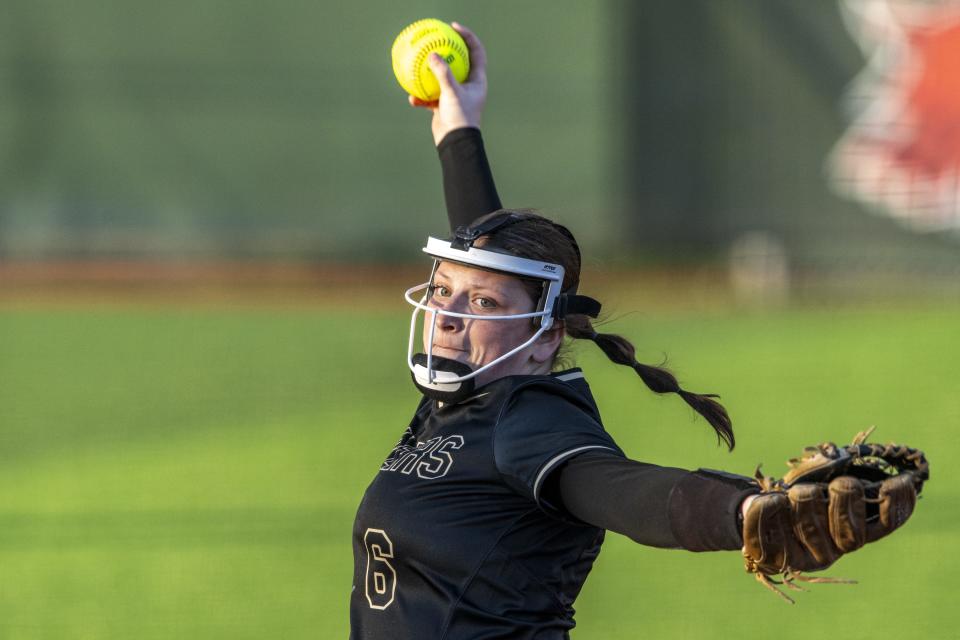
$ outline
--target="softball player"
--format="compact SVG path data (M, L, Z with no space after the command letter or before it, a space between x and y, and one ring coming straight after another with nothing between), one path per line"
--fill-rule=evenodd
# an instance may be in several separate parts
M681 389L669 371L636 362L631 343L619 336L597 332L592 325L601 303L578 292L581 252L572 234L564 227L531 212L502 209L487 162L478 125L486 95L485 51L473 33L455 24L471 49L472 73L465 84L457 84L440 58L430 60L443 90L438 104L411 103L433 109L433 133L441 160L452 234L448 239L429 238L424 251L434 261L429 280L405 293L413 308L407 361L414 383L423 396L408 427L383 462L359 505L353 532L355 566L350 615L353 639L561 639L575 625L573 604L599 552L607 528L643 544L698 551L742 548L739 514L745 501L759 490L745 478L714 471L665 468L628 459L606 431L581 369L552 370L564 336L595 342L613 362L631 367L653 392L678 394L708 421L731 449L735 441L724 407L710 397Z

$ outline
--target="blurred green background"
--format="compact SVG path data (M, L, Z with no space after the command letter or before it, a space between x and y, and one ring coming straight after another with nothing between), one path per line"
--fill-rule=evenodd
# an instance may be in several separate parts
M336 3L289 0L269 4L231 0L155 4L124 1L85 3L8 1L2 7L0 136L5 197L0 205L0 253L14 257L62 255L256 256L357 260L411 258L426 232L438 230L442 201L427 112L411 110L391 71L390 47L397 32L416 18L434 16L472 25L490 45L492 81L488 122L495 167L513 202L577 213L597 223L603 211L609 145L607 125L616 107L610 99L610 72L600 65L611 20L603 4L387 2Z
M878 438L925 448L934 470L915 517L900 533L838 563L830 574L860 579L859 586L815 585L788 608L746 576L737 553L701 554L646 549L612 534L579 600L575 637L803 638L828 619L852 638L874 638L878 612L896 612L913 633L952 638L960 621L949 584L960 559L960 484L945 463L959 454L954 432L960 420L958 247L950 233L917 234L834 192L826 175L827 156L852 119L843 98L866 59L844 23L844 5L830 1L492 2L337 3L216 1L162 3L6 0L0 11L0 457L0 638L344 638L352 572L351 523L362 493L405 425L417 401L403 361L408 317L400 292L426 275L418 254L425 235L444 231L442 192L426 114L408 107L390 72L389 47L399 29L420 16L460 21L478 32L489 48L491 87L483 129L501 194L509 206L535 206L571 226L586 249L585 290L603 299L610 327L635 341L641 362L667 361L687 388L720 393L734 420L738 449L726 454L680 400L649 394L632 373L585 349L579 354L611 433L633 458L667 465L776 473L806 443L847 440L871 424Z
M91 3L7 0L0 11L0 258L11 260L88 257L185 259L203 257L263 258L305 261L403 261L414 258L424 234L441 230L442 202L426 112L410 109L393 77L388 53L395 33L418 16L459 19L480 34L489 48L490 94L484 129L499 186L508 205L537 207L574 226L587 249L626 263L721 261L732 243L746 234L762 232L784 250L796 272L839 273L912 270L950 280L960 275L955 244L941 234L916 235L836 194L825 177L830 153L862 105L845 97L871 57L851 35L847 5L862 6L862 1L759 0L622 2L328 2L211 0L157 4L111 0Z
M348 630L347 606L352 578L351 522L362 492L402 431L417 400L403 362L406 314L400 309L349 313L327 307L199 309L118 307L99 309L9 309L0 315L0 399L4 464L0 468L0 633L5 638L344 638ZM897 611L919 635L947 639L960 622L949 581L960 567L957 502L960 488L948 461L960 454L956 439L960 306L926 305L897 308L804 308L758 313L694 304L656 307L647 300L643 311L608 325L639 342L641 361L659 361L665 351L687 388L720 393L733 418L739 445L731 455L718 447L709 427L675 397L658 397L645 390L633 374L584 348L581 357L610 431L631 457L686 468L702 466L750 474L758 462L774 474L808 442L847 441L860 429L876 424L876 440L906 442L927 450L933 471L914 519L895 535L839 562L828 574L859 579L859 585L815 585L790 608L744 574L738 553L697 554L648 549L612 533L579 600L575 638L637 637L706 638L808 638L814 621L837 620L849 638L875 638L878 611Z

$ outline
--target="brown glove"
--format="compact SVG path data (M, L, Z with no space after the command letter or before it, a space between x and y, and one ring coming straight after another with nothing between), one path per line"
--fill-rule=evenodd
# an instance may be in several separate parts
M762 476L758 469L756 475L763 492L750 503L743 522L743 554L747 571L755 574L760 582L793 604L793 600L774 585L779 584L799 590L793 581L822 582L852 582L848 580L805 577L802 572L818 571L829 567L841 556L887 535L902 525L911 515L924 482L929 478L929 466L922 451L899 445L863 444L873 429L857 434L852 444L841 448L830 442L807 448L803 457L789 461L790 471L780 480ZM782 575L782 582L770 577Z

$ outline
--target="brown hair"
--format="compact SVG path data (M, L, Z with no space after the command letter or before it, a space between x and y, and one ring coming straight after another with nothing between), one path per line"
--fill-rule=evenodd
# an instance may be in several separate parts
M520 257L559 264L564 267L563 292L574 293L579 285L581 259L579 248L572 234L564 227L528 209L501 209L474 221L474 226L494 216L513 214L521 219L499 227L478 239L477 245L489 250L498 250ZM571 314L562 319L566 334L572 339L592 340L610 360L617 364L632 367L649 389L659 394L676 393L714 428L718 437L732 450L736 444L731 421L724 407L713 398L719 397L714 394L698 394L682 389L674 375L663 367L643 364L636 361L634 345L620 335L597 332L588 316ZM523 281L535 304L540 299L543 285L538 281Z

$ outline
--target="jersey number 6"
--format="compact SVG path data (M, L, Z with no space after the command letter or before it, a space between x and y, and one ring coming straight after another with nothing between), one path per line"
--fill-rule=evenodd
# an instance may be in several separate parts
M365 584L366 597L370 607L374 609L383 610L390 606L394 600L397 580L396 571L388 560L394 557L393 544L385 532L379 529L368 528L364 535L364 541L367 557Z

